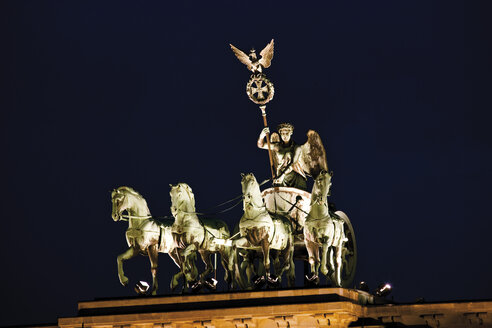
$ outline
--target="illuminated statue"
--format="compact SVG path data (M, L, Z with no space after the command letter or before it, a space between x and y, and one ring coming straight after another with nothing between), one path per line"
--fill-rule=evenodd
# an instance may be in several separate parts
M273 133L270 144L273 155L274 153L273 160L276 177L274 181L274 185L293 187L304 190L307 190L306 178L299 165L299 161L301 153L301 149L291 138L294 129L293 125L287 123L279 124L278 131L280 138L277 142L277 135ZM268 150L268 146L265 144L264 139L270 132L268 126L261 131L261 132L257 142L259 148Z
M174 220L167 220L161 223L152 218L144 198L130 187L120 187L112 192L113 217L115 221L128 217L129 225L126 235L129 249L118 257L118 273L120 281L124 286L129 282L123 271L123 262L141 253L150 257L153 282L151 293L155 295L157 288L157 252L168 253L181 270L172 277L171 285L173 291L179 284L178 279L184 278L183 289L190 286L195 293L203 286L215 291L217 280L210 277L216 268L212 263L211 255L220 255L220 261L224 269L228 289L239 288L260 288L265 282L272 286L280 286L283 276L290 287L295 285L295 260L309 261L310 273L305 276L309 284L319 284L319 270L329 279L334 286L348 287L354 279L357 255L356 243L353 228L345 213L334 210L334 205L328 203L332 175L328 173L327 156L321 139L317 132L309 129L305 144L296 144L293 139L294 126L289 123L279 124L277 132L270 133L267 121L266 105L272 100L275 92L273 84L264 73L271 64L274 52L273 38L257 56L255 49L247 54L230 44L236 57L252 72L246 85L246 92L250 100L258 106L261 111L264 128L258 137L257 146L268 151L273 186L262 191L254 175L250 173L242 176L242 198L244 212L238 224L238 232L232 236L224 221L204 218L195 210L195 198L191 188L185 183L170 185L171 211ZM204 272L199 275L195 262L198 252L205 266ZM307 192L307 177L314 179L312 193Z
M180 183L176 185L170 185L171 207L171 212L175 219L172 229L172 234L176 246L179 250L180 256L186 261L198 251L205 266L205 270L200 276L200 281L192 288L196 289L204 285L211 289L215 289L217 281L207 278L214 270L211 260L211 255L217 253L221 255L221 262L225 272L224 278L228 285L229 290L241 283L238 270L234 270L237 263L235 258L236 254L231 247L225 246L223 241L230 238L229 229L224 221L204 218L199 219L195 211L195 200L194 195L190 187L184 183Z
M278 216L272 217L266 208L262 197L259 184L253 174L242 175L243 207L244 213L239 222L240 238L233 240L233 246L237 248L258 251L262 253L263 266L265 271L265 275L254 282L258 285L265 281L272 285L280 284L283 272L294 271L294 263L293 259L294 243L291 224L288 219ZM276 272L277 277L272 277L270 270L270 249L278 252L277 256L275 261L279 261L276 266ZM295 283L295 276L289 276L288 285L292 287Z
M271 41L260 53L261 58L259 60L254 49L251 50L249 55L247 55L242 51L237 48L230 43L230 46L236 56L242 63L246 65L248 69L252 71L254 74L259 73L263 73L263 68L267 68L270 67L274 52L274 43L273 38Z
M151 270L153 281L151 292L155 296L158 286L157 278L158 260L158 252L169 254L175 263L180 268L180 272L173 277L173 282L177 284L177 280L183 275L188 282L196 281L197 271L194 261L185 262L185 266L174 251L174 244L171 229L174 220L167 220L163 222L158 222L152 219L147 203L143 197L131 187L122 186L112 191L111 197L112 201L112 217L114 221L122 220L124 216L128 218L129 225L126 234L126 238L129 249L117 257L118 270L118 274L121 284L125 286L128 284L128 279L124 274L123 265L123 261L130 259L139 254L141 254L149 257L151 264ZM122 215L125 210L129 215Z
M308 138L307 142L301 146L296 144L292 139L292 135L295 127L289 123L283 123L278 126L278 134L274 132L270 137L270 148L273 154L273 164L275 168L275 176L274 185L281 186L294 187L303 190L307 190L306 175L310 175L314 178L318 175L321 170L327 170L326 155L323 145L319 136L315 131L311 130L307 133ZM268 145L266 145L264 139L270 132L268 126L261 131L256 145L261 149L268 149Z
M311 196L311 208L305 221L304 230L304 237L305 243L309 256L309 262L311 269L311 275L308 279L316 283L319 281L318 272L320 268L322 273L329 278L335 286L342 287L342 258L344 247L344 243L348 241L345 234L344 227L344 220L335 213L331 213L328 206L327 198L331 185L331 176L328 172L322 171L315 180Z

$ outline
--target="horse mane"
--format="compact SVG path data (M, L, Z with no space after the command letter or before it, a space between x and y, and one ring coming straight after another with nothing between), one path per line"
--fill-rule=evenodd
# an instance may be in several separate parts
M147 211L150 215L150 211L148 207L147 202L143 196L131 187L125 186L122 186L118 188L112 192L120 193L119 192L125 193L131 195L137 199L137 200L142 202L147 209ZM114 194L111 196L114 197Z
M244 187L244 183L248 180L250 180L254 182L253 190L250 191L253 191L255 193L255 197L259 197L260 198L263 205L265 204L261 195L261 191L260 186L253 173L249 173L245 175L244 175L241 181L241 183ZM259 206L261 205L256 205Z
M311 200L310 204L313 205L313 204L316 200L316 198L315 196L319 194L316 192L320 190L320 187L318 187L318 180L326 179L324 177L327 173L331 180L331 174L325 171L326 172L322 172L315 178L312 191L311 194ZM327 191L327 196L329 196L330 192L329 188Z
M310 203L310 205L314 205L313 204L316 200L316 198L317 192L319 188L316 182L316 180L320 177L318 176L315 180L313 186L311 194Z
M122 186L118 188L117 187L117 191L124 191L129 193L133 195L143 199L143 196L131 187L126 186Z
M178 185L184 189L188 195L190 202L193 208L195 209L195 198L191 188L188 184L184 183L179 183Z

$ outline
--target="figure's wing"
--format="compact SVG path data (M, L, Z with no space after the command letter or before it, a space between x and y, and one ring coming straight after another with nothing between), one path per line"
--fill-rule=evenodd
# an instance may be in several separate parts
M270 43L260 52L261 58L259 62L264 68L268 68L271 64L272 58L273 60L274 48L274 40L272 39Z
M236 56L241 62L247 66L249 70L252 70L253 67L250 59L249 56L242 51L231 44L230 45L230 46Z
M300 159L301 165L304 171L315 179L321 171L328 171L327 161L326 157L326 153L320 137L318 133L313 130L309 130L307 134L308 139L305 144L301 145L302 150L302 154Z

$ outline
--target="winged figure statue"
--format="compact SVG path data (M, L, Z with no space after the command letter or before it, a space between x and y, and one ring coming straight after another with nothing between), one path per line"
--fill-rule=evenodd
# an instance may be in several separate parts
M231 44L230 46L236 56L242 63L246 65L248 69L255 73L262 73L262 70L269 67L273 58L274 48L274 40L272 39L260 53L261 58L258 59L255 49L252 49L248 55L242 51Z
M281 123L278 128L278 132L273 132L270 137L271 139L271 150L273 154L273 159L276 177L274 183L281 186L293 187L307 191L306 176L310 176L314 179L319 175L321 171L328 171L326 153L319 134L313 130L309 130L307 134L307 141L301 145L296 144L291 138L294 128L292 124L288 123ZM257 142L257 146L262 149L268 149L264 139L269 132L269 128L264 128L260 134Z

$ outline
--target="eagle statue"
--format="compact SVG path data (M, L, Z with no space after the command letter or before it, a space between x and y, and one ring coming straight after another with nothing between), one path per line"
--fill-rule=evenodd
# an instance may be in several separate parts
M274 48L274 40L272 39L260 53L261 58L258 59L255 49L252 49L248 55L242 51L231 44L230 46L236 56L242 63L246 65L248 69L254 73L254 74L259 73L261 74L263 69L269 67L273 58Z

